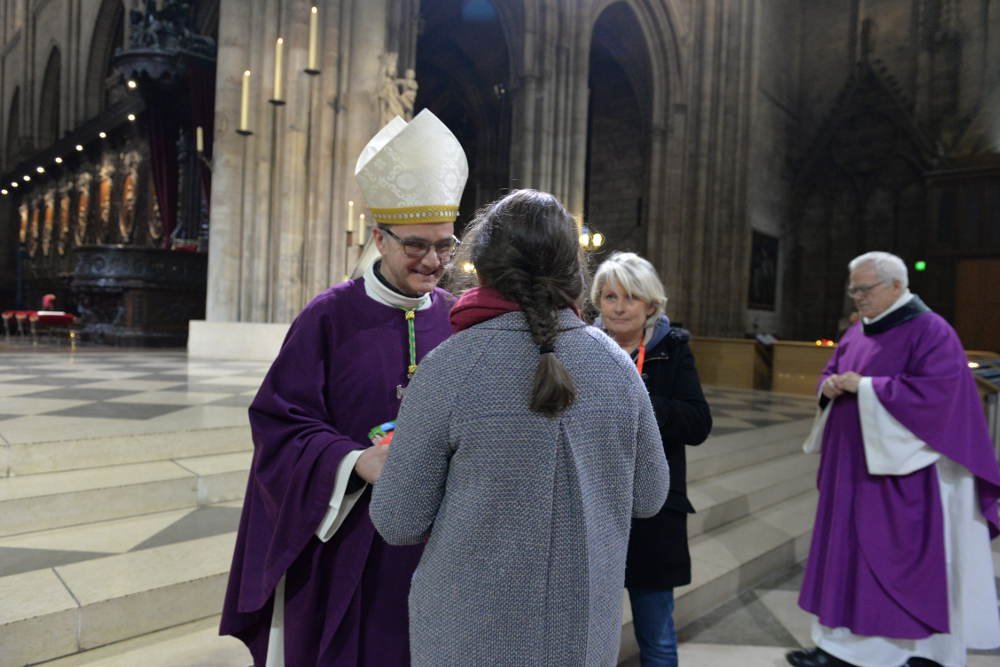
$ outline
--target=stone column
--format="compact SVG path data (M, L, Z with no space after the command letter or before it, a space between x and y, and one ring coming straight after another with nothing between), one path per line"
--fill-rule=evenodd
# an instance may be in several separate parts
M354 200L357 215L365 210L353 176L354 161L367 141L378 130L377 95L380 56L386 49L386 0L343 0L320 5L320 74L306 75L309 9L309 0L224 0L221 5L207 317L211 320L261 322L289 322L314 294L343 279L354 259L353 249L345 255L347 201ZM273 106L267 102L273 92L274 46L280 30L285 46L285 106ZM242 72L251 69L250 137L234 133L238 123Z
M691 49L690 105L686 114L683 202L680 217L667 224L673 229L674 248L659 248L669 256L673 255L676 274L671 311L680 314L685 324L702 335L739 335L742 329L749 255L749 226L745 210L750 84L749 63L755 1L709 0L699 3L694 16Z
M220 0L220 11L215 110L215 133L213 151L213 185L212 189L206 319L218 321L240 321L248 319L248 313L244 312L246 279L243 274L244 252L248 230L244 219L249 181L248 173L251 138L236 135L240 111L240 89L243 71L250 66L251 43L248 39L254 20L254 11L260 3L243 0Z

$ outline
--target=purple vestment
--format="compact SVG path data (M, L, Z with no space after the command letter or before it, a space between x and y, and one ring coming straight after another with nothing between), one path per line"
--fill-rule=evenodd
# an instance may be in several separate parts
M338 464L347 453L370 445L366 434L374 426L395 418L400 404L395 387L406 383L408 356L407 327L403 311L372 300L366 295L363 278L338 285L315 298L295 320L249 411L254 453L219 632L236 636L248 644L257 666L264 666L276 583L286 574L285 650L288 667L358 665L395 667L408 664L407 598L411 576L423 548L389 546L377 535L367 513L371 490L367 489L331 540L325 544L314 535L329 506ZM446 291L435 289L430 307L415 314L416 353L419 360L452 333L447 314L454 299Z
M822 626L849 628L854 634L900 639L919 639L950 631L943 514L936 466L932 465L905 475L870 475L867 470L857 396L846 393L833 401L824 433L818 477L819 498L813 535L799 605L817 616ZM1000 475L982 409L962 345L952 328L938 314L927 312L879 333L864 333L860 323L848 330L821 376L821 383L830 375L853 371L870 378L879 403L897 420L931 448L963 466L975 477L978 501L993 538L998 532L997 500L1000 496Z

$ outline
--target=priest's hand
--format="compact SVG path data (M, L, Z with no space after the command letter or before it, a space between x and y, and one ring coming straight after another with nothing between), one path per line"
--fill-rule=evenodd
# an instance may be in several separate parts
M830 375L823 383L821 389L823 395L832 400L843 394L844 392L838 385L837 381L838 375Z
M355 463L355 472L363 479L370 484L374 484L380 476L388 456L389 446L375 445L364 450Z
M837 376L837 385L842 391L856 394L858 391L860 381L863 377L854 371L850 371Z

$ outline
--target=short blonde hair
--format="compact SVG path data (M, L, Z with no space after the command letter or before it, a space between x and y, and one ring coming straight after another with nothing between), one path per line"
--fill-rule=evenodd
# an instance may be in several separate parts
M654 266L647 260L632 252L615 252L598 267L591 286L590 298L595 307L600 311L600 296L604 286L610 283L618 285L630 296L641 300L654 306L654 311L647 320L647 325L653 322L665 313L667 298L663 284Z

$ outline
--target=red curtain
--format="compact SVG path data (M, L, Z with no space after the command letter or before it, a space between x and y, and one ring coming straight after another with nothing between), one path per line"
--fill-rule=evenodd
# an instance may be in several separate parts
M180 122L179 113L174 96L151 85L143 87L146 111L152 171L158 207L163 229L163 248L170 248L172 235L177 223L178 178L177 141Z

